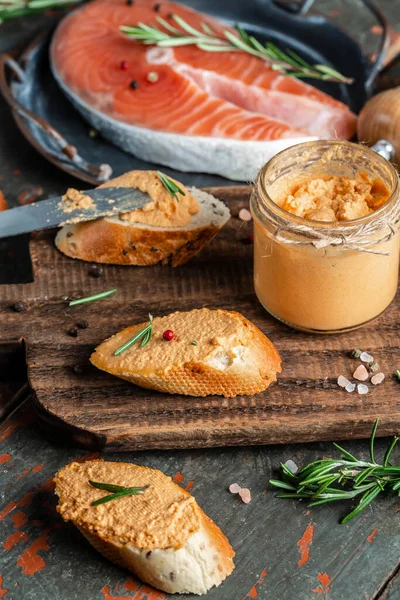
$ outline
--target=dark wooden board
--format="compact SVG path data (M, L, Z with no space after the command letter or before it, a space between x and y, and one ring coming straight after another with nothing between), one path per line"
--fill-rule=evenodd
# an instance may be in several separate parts
M375 418L380 417L380 435L397 434L400 423L400 383L390 375L400 366L399 299L374 323L350 334L331 336L314 336L293 331L269 316L257 301L252 285L252 245L245 242L253 227L237 218L238 210L248 204L249 188L234 187L212 189L213 193L227 202L234 217L208 247L188 264L176 269L159 266L148 268L106 266L102 277L95 279L88 275L89 264L63 257L53 246L53 234L41 234L31 241L31 250L35 279L33 283L22 285L7 285L0 288L0 329L2 338L24 337L26 343L30 382L36 393L36 405L42 426L57 440L63 439L83 446L125 450L156 448L179 448L300 442L368 437ZM239 396L233 399L214 397L200 398L166 395L139 388L95 369L87 362L93 348L107 337L130 324L145 320L148 313L163 315L175 310L186 310L203 306L238 310L251 320L275 343L283 358L283 371L277 383L264 393L254 396ZM388 376L384 384L372 389L368 395L349 394L338 388L336 381L339 374L349 376L358 363L349 359L348 352L353 346L369 350ZM71 308L61 298L65 295L79 297L116 287L118 291L111 299ZM74 338L66 333L81 318L89 321L89 327ZM9 306L18 299L26 301L30 310L16 314Z

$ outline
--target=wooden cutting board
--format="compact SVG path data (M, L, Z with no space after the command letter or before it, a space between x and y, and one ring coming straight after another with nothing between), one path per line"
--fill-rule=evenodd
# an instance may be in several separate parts
M97 279L89 276L89 263L72 260L60 254L53 245L54 232L34 236L30 244L35 278L32 284L0 286L0 340L23 339L26 344L29 380L36 396L35 402L41 426L56 441L83 446L124 450L201 447L337 440L369 436L374 419L380 417L379 435L398 434L400 427L400 382L391 376L400 365L399 297L377 321L355 332L333 336L314 336L293 331L267 314L255 298L252 280L252 244L247 240L253 225L238 220L239 209L248 205L249 189L242 186L209 190L229 205L233 218L208 247L186 265L176 269L160 266L146 268L105 266L103 275ZM204 398L173 396L142 389L95 369L88 360L93 348L107 337L130 324L145 321L149 312L156 316L203 306L238 310L254 322L276 345L283 359L283 371L276 384L260 395L227 399L215 396ZM358 363L347 356L354 346L370 351L387 377L383 385L372 387L367 395L349 394L338 387L336 382L338 375L350 376ZM70 308L62 299L63 295L79 297L114 288L119 291L110 299ZM67 331L84 318L90 325L76 338L69 336ZM28 304L28 312L15 313L10 306L21 299Z

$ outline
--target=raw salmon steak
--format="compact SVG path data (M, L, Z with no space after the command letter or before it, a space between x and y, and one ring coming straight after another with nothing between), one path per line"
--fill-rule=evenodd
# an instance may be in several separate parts
M228 26L182 5L169 2L158 4L148 0L135 0L131 6L124 0L95 0L66 17L57 28L51 47L52 71L62 88L85 117L105 136L119 146L141 158L187 171L206 171L241 180L253 177L259 167L277 151L301 141L323 138L349 139L355 131L355 116L347 106L315 88L295 78L282 75L271 69L264 60L239 51L225 52L208 52L191 45L170 48L144 45L127 38L120 30L120 26L142 23L162 27L156 20L160 16L178 28L172 16L177 15L199 30L203 22L221 37Z

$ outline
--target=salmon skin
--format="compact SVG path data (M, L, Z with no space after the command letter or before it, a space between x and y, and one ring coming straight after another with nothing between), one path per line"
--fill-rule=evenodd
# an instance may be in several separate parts
M307 139L348 139L354 134L356 117L347 106L303 81L276 73L263 60L241 52L207 52L192 46L165 48L144 45L129 39L120 32L120 26L141 23L159 25L155 17L160 16L178 28L171 15L177 15L199 30L202 22L221 35L227 27L210 17L179 4L165 1L156 6L152 0L137 0L130 6L123 0L95 0L65 17L55 32L51 47L51 58L53 73L64 91L88 120L117 145L145 159L189 171L208 171L241 180L254 176L255 171L267 159L281 149Z

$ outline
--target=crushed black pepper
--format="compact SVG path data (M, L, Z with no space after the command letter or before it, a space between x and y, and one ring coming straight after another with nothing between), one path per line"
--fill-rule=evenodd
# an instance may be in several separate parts
M155 247L151 247L150 250L152 252L158 252L158 249Z
M133 6L134 4L134 0L126 0L126 5L129 6Z
M134 80L130 82L129 86L131 89L136 90L138 87L138 82L135 80Z
M11 308L15 311L13 312L18 312L18 313L27 311L27 306L25 302L19 301L20 302L16 302Z
M80 329L86 329L90 326L89 325L88 321L84 320L77 322L76 326Z
M123 255L128 255L128 253L129 253L127 249L123 249L122 252Z
M72 337L78 337L79 331L77 327L73 327L69 329L67 333Z
M160 12L161 8L161 4L156 4L153 6L153 10L156 12Z
M149 559L150 559L151 555L152 555L152 551L148 551L146 554L146 558Z
M73 368L74 373L78 375L79 375L83 374L84 370L84 369L82 365L75 365Z
M98 278L102 276L103 274L103 269L101 266L97 265L92 265L89 267L88 274L91 276L95 278Z

